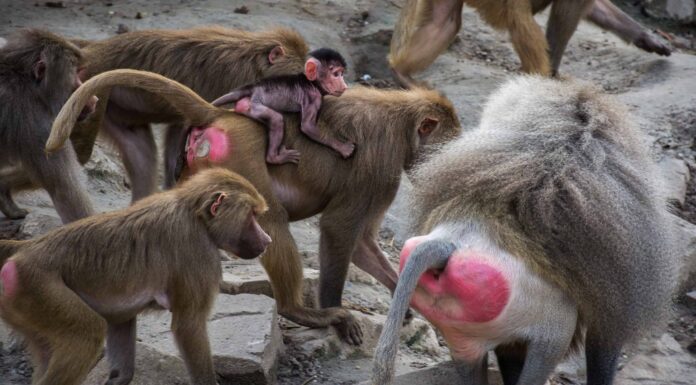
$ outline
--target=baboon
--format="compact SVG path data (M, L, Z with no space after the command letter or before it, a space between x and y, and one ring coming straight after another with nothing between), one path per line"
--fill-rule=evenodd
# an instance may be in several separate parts
M44 155L43 148L48 137L53 119L70 95L81 83L77 72L83 60L80 50L70 42L52 33L36 29L26 29L18 31L8 38L7 44L0 48L0 210L7 218L14 219L25 218L27 211L18 207L11 196L13 192L38 186L47 190L61 219L65 223L90 215L93 211L91 203L78 176L79 165L71 144L49 156ZM96 98L91 96L81 111L77 120L81 120L95 110Z
M522 71L546 75L556 74L567 44L582 17L587 17L589 21L646 51L669 56L671 49L653 37L638 23L608 0L526 0L507 2L496 0L408 0L402 10L393 35L388 59L397 82L405 86L415 84L411 75L428 67L453 41L461 27L461 16L464 3L476 9L483 20L496 29L508 29L514 49L520 58ZM551 9L545 37L541 29L532 16L550 5Z
M494 348L505 384L543 385L559 361L569 352L585 345L588 385L611 385L622 346L645 330L668 306L674 275L673 221L659 192L663 182L650 156L646 135L628 120L623 107L591 85L538 77L519 77L495 92L484 109L479 127L462 135L413 171L414 188L410 215L415 233L424 235L408 239L401 253L402 271L386 323L375 354L372 384L391 384L401 321L409 302L442 332L465 384L486 384L487 351Z
M382 90L359 87L349 89L340 97L325 96L318 123L321 133L329 132L356 144L360 149L349 159L343 159L331 149L309 139L299 131L297 116L287 116L284 144L306 155L306 160L296 165L268 166L265 161L266 131L259 123L230 111L214 108L186 87L158 75L129 70L117 70L99 75L89 81L68 101L56 120L46 148L54 151L68 138L78 109L88 92L99 92L114 86L131 87L156 93L164 98L190 122L190 140L182 178L207 167L218 166L233 170L251 181L268 202L269 212L260 219L262 227L269 232L273 242L262 257L263 264L269 275L280 314L293 321L309 327L325 327L333 324L345 341L361 343L360 329L350 312L340 307L343 287L350 262L369 273L391 290L395 288L397 276L376 242L379 226L398 189L402 172L423 158L430 148L450 140L460 132L459 120L450 102L437 92L425 89L399 90ZM324 309L311 309L303 306L301 297L302 275L301 259L288 227L289 222L321 214L319 303Z
M82 42L86 63L83 80L112 69L135 69L154 72L182 83L191 88L209 102L232 90L268 77L301 73L308 50L306 43L297 32L287 29L276 29L258 32L250 32L219 27L203 27L183 30L150 30L129 32L91 43ZM101 128L115 143L120 152L131 183L133 202L156 191L156 145L148 123L172 123L166 134L164 149L165 187L174 186L178 150L185 140L184 122L181 116L160 98L150 93L117 87L110 93L97 96L108 101L103 110L98 111L90 122L72 135L71 139L81 145L77 148L81 161L89 159L97 132Z
M215 298L221 274L218 249L228 250L243 258L257 258L271 241L255 219L268 209L264 200L249 182L235 173L221 169L212 169L197 174L179 188L149 197L124 210L92 216L52 231L34 240L18 242L0 241L0 250L15 249L11 257L6 253L0 255L0 316L12 327L24 335L34 362L34 385L63 385L80 384L96 361L106 336L106 355L110 364L109 385L128 385L134 373L137 314L145 310L168 310L172 312L172 331L193 384L217 384L207 333L206 321Z
M317 129L316 122L324 95L340 96L347 87L343 77L347 62L338 51L327 48L322 48L310 52L303 73L262 79L257 83L234 90L213 101L213 105L217 106L235 102L234 111L268 124L269 133L269 145L266 155L266 161L271 164L298 163L300 156L298 151L286 148L281 145L284 133L283 112L300 112L302 117L301 131L312 139L332 148L346 158L354 152L354 144L341 142L333 138L323 138Z

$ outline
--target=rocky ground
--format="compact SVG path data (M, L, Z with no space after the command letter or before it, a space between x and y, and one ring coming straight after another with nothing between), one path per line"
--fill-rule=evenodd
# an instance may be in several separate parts
M694 275L696 264L696 104L696 56L686 48L694 46L694 24L684 24L688 15L696 16L688 0L652 1L623 3L624 8L645 23L676 35L675 44L685 48L666 59L645 53L584 22L571 41L562 66L563 73L595 82L630 106L637 123L654 138L653 154L670 180L668 192L681 221L682 256L685 263L680 279L681 286L669 325L625 350L617 383L622 384L696 384L696 299L686 294L696 290ZM312 47L332 46L348 55L350 80L378 86L391 86L385 58L394 23L404 0L303 0L269 1L183 0L157 1L137 0L27 1L0 0L0 37L22 26L43 27L64 35L90 39L106 38L120 31L153 28L183 28L208 24L256 30L281 25L294 28L304 35ZM224 383L301 385L312 384L356 384L368 379L371 355L389 304L389 293L371 278L355 268L346 284L345 305L353 309L363 326L367 340L361 348L342 345L331 330L307 330L277 316L273 301L262 295L219 296L209 327L218 372ZM463 28L454 44L420 77L447 94L454 103L464 127L474 127L487 95L515 71L519 63L505 35L489 28L468 8L463 16ZM417 318L404 330L399 360L399 384L458 384L448 360L447 350L428 323ZM166 314L143 317L139 324L138 359L135 384L179 384L188 381L167 329L168 318ZM85 176L92 199L101 212L127 206L130 195L122 167L112 148L100 140L94 159L87 164ZM18 202L32 211L25 221L9 221L0 217L0 238L28 238L61 225L45 192L37 191L19 195ZM19 342L0 326L0 384L22 385L30 383L31 368ZM317 218L292 224L292 230L305 259L307 295L311 301L313 284L316 280L318 240ZM395 263L404 236L400 225L407 211L402 202L403 192L409 189L406 181L380 232L382 246ZM270 291L265 275L257 262L224 261L226 280L253 288L261 293ZM580 384L585 380L581 358L575 357L558 367L551 384ZM102 384L106 375L105 361L101 361L90 375L87 384ZM675 12L682 18L681 22L653 18L659 16L674 17ZM659 5L672 4L660 13Z

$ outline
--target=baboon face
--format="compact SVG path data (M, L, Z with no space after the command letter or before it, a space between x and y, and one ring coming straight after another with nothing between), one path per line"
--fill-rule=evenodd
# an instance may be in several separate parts
M271 238L260 226L256 217L263 214L267 209L264 202L260 196L255 198L251 195L243 194L234 195L219 191L213 194L206 205L207 209L203 215L208 219L208 229L212 239L219 248L233 253L242 259L252 259L259 256L271 242Z

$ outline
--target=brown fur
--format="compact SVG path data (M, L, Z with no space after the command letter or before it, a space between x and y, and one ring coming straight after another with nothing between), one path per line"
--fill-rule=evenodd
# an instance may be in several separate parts
M526 0L512 1L490 0L408 0L404 6L394 30L388 59L398 81L407 86L414 83L411 75L426 68L452 43L461 26L461 15L463 3L475 8L483 20L494 28L508 31L514 48L520 59L522 72L549 75L557 73L566 46L581 18L586 17L595 24L616 34L625 41L632 43L644 50L662 55L670 55L671 49L649 35L645 28L612 4L610 0ZM546 36L532 16L551 5L551 9L547 27Z
M232 90L270 76L301 73L308 48L302 37L295 31L282 28L258 32L250 32L214 26L182 30L150 30L130 32L85 45L84 52L86 59L86 79L103 72L115 69L136 69L158 73L188 86L206 100L210 101ZM166 101L150 93L130 89L118 88L111 95L107 93L99 95L100 99L109 99L109 103L91 119L73 131L72 141L80 145L76 148L80 161L89 160L97 132L102 128L113 139L121 152L133 187L133 201L156 191L155 165L156 161L154 140L147 124L153 122L177 124L168 131L165 143L165 186L170 187L174 184L175 154L183 140L181 127L186 124L178 112L172 109ZM279 46L285 54L277 56L272 64L268 55ZM138 157L129 156L127 150L133 147L141 149Z
M44 153L43 148L50 131L50 124L71 93L79 86L77 70L83 59L80 50L70 42L49 32L34 29L20 30L10 37L7 44L0 50L0 209L8 218L23 218L28 212L16 206L12 198L12 192L39 186L47 190L61 219L65 223L90 215L93 211L89 198L79 179L79 165L71 144L49 156ZM93 110L96 100L90 95L81 106L75 117Z
M0 300L0 313L6 322L25 336L35 364L34 380L36 384L80 384L98 357L108 328L107 357L112 365L108 384L127 384L133 376L133 351L135 344L135 318L141 310L168 308L172 313L172 330L193 382L197 384L217 384L206 331L206 319L213 303L221 276L218 249L244 249L244 241L256 242L243 257L256 257L268 241L259 238L262 234L251 228L250 214L260 215L267 209L264 200L247 180L229 171L216 169L200 173L177 189L150 197L124 210L92 216L55 230L24 244L3 267L5 285L13 273L17 278L16 289L8 291L6 286ZM12 247L16 242L0 241L0 248ZM222 198L215 215L211 215L211 206Z
M267 200L270 212L260 220L274 240L261 260L270 277L281 314L298 323L313 327L336 325L343 336L353 342L360 342L359 329L349 312L340 307L342 290L350 261L367 271L391 289L395 288L396 274L377 245L376 238L379 225L398 188L402 171L411 167L431 147L452 139L460 130L458 119L450 102L435 91L420 89L396 91L357 87L348 90L339 98L325 96L318 124L323 134L328 132L356 143L357 149L352 159L344 160L332 150L301 135L296 115L287 118L285 144L307 155L298 165L268 166L264 158L267 138L263 125L231 112L226 112L206 125L225 129L234 146L233 155L218 165L234 170L249 179ZM320 254L322 270L320 282L321 303L326 309L316 310L303 307L301 297L302 271L301 260L288 226L289 221L305 218L322 212ZM182 104L185 97L191 98L187 105L207 114L211 106L180 87L162 86L163 92L180 93ZM127 85L146 84L145 78L155 78L145 74L129 74L120 78ZM70 120L57 119L55 127L65 141L68 134L63 128L73 126ZM91 81L84 84L83 93L101 92ZM115 71L103 75L105 79L123 72ZM174 83L161 78L156 78L163 83ZM65 108L77 108L69 103Z

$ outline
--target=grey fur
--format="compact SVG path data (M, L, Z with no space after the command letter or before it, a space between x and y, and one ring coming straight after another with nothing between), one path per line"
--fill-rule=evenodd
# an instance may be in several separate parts
M414 188L411 206L412 232L448 239L461 246L462 239L481 237L498 249L498 254L512 256L569 302L565 308L546 308L526 339L509 334L527 346L528 354L519 380L520 384L541 384L561 357L582 342L583 331L587 332L588 384L611 384L621 347L643 333L666 312L673 288L676 264L672 231L675 225L660 193L662 180L651 158L646 135L631 123L624 108L595 87L581 82L526 76L510 81L493 94L487 104L478 128L464 133L459 139L446 145L411 173ZM381 368L388 347L380 346L375 356L376 372L387 368ZM402 301L397 290L394 303ZM385 326L384 333L395 332ZM390 313L389 327L393 327Z

